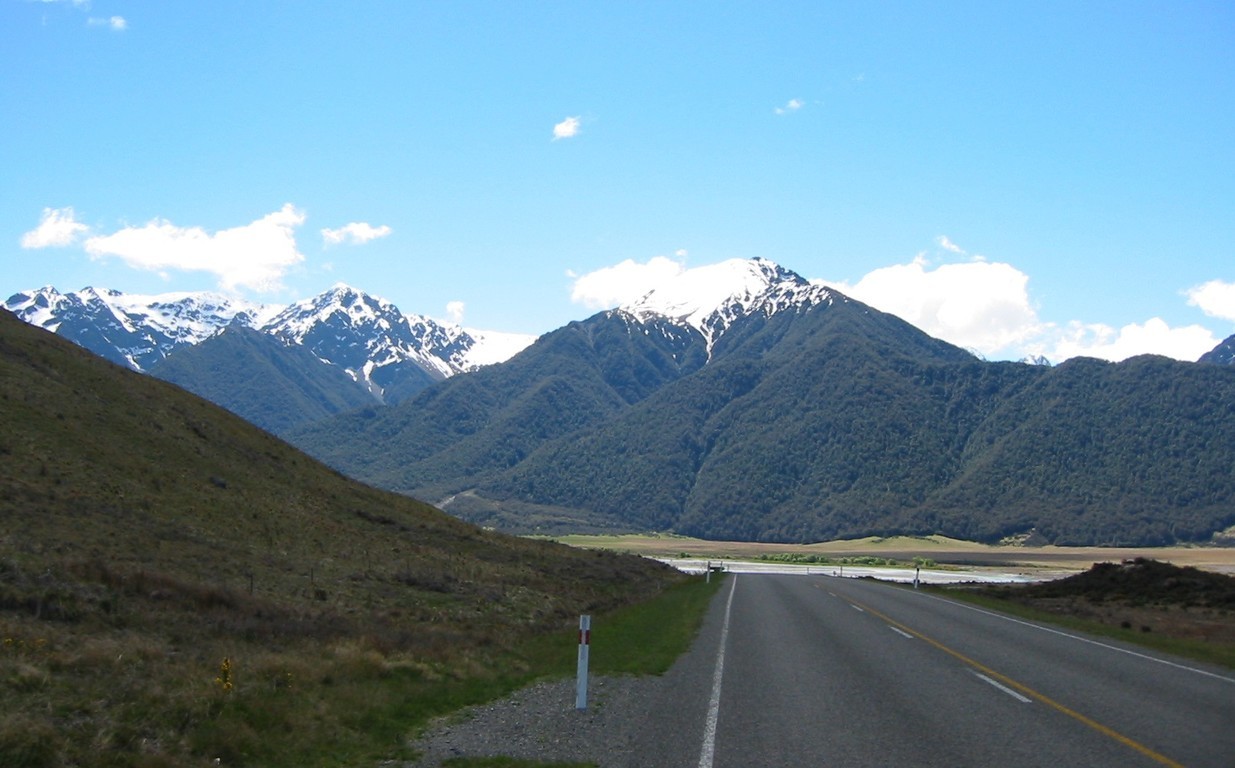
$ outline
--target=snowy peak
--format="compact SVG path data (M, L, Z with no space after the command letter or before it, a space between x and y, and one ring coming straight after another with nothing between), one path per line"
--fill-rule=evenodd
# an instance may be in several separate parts
M51 286L12 295L3 305L26 322L56 333L116 363L144 372L179 348L199 343L228 327L237 324L271 334L284 344L305 346L322 362L340 367L380 400L393 401L448 376L504 360L533 341L521 335L472 332L419 315L404 315L395 305L340 283L320 295L288 306L259 304L207 292L148 295L126 294L112 290L89 288L62 294Z
M379 381L390 378L377 372L390 367L415 366L432 380L440 380L459 372L461 368L437 353L452 346L470 346L470 338L460 329L449 329L420 316L406 316L393 304L340 283L318 296L290 305L261 329L290 344L304 345L321 359L344 369L379 395L385 387Z
M323 361L339 366L381 400L400 399L414 389L504 358L499 356L508 350L507 357L531 342L530 338L509 345L508 335L494 334L495 339L486 339L484 335L474 335L457 325L440 323L423 315L402 313L394 304L339 283L316 297L291 305L260 329L290 344L304 345Z
M36 291L14 294L3 305L25 321L66 337L108 359L139 371L144 371L182 345L198 343L234 321L250 325L270 312L260 305L209 293L171 293L152 295L124 294L118 291L89 287L63 294L50 285Z
M26 322L53 332L59 327L61 315L71 300L51 286L46 286L35 291L16 293L6 301L4 306Z
M263 326L262 330L274 334L288 343L303 344L323 327L339 329L364 329L384 334L403 322L403 316L395 306L343 284L338 284L322 294L293 304L284 309Z
M150 295L122 294L116 290L96 293L113 311L124 316L135 328L148 327L156 329L179 342L195 344L209 337L223 328L237 322L250 326L273 314L280 307L271 307L208 292L190 293L184 292Z
M735 259L717 264L683 271L668 282L645 295L635 302L619 309L645 322L657 318L666 318L699 331L704 337L710 350L714 343L738 319L758 313L769 315L788 309L798 309L833 300L833 293L823 286L811 283L797 274L765 259L757 258L749 260Z
M109 316L132 332L142 326L152 328L173 337L196 344L228 325L237 321L250 325L270 316L281 307L271 307L207 292L177 292L151 295L125 294L115 290L90 287L63 294L50 285L36 291L14 294L5 303L5 307L27 322L53 331L68 317L82 314L94 317Z

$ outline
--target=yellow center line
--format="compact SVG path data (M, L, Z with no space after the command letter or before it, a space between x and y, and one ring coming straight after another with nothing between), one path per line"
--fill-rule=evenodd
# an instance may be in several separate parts
M1118 732L995 670L893 619L870 607L849 599L850 603L885 621L890 625L908 633L968 665L1014 689L1082 723L1087 726L1161 764L1175 768L1185 768L1181 764Z

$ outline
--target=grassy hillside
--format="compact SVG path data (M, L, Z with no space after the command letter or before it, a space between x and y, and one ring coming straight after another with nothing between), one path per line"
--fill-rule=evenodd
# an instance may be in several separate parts
M497 677L497 659L510 671L520 663L512 652L528 634L568 626L580 612L602 612L658 593L679 577L643 560L505 537L463 524L426 505L353 483L229 413L161 381L124 371L61 339L0 312L0 697L0 765L201 765L343 764L372 757L374 738L393 749L421 704L416 693L444 679Z

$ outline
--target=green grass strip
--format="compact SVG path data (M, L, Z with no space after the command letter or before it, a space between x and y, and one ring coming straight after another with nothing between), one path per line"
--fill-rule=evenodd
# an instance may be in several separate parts
M589 667L592 674L617 675L662 675L689 646L697 632L712 597L720 585L722 578L714 578L709 582L697 577L674 586L652 601L620 609L606 616L592 617ZM533 677L574 676L576 669L578 643L577 632L532 639L522 650L530 666L538 671Z

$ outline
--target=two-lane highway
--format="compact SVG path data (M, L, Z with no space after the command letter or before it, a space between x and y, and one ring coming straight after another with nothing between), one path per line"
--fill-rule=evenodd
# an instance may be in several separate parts
M604 764L730 768L753 766L1174 766L1235 767L1235 677L1224 672L1005 617L921 592L869 581L822 577L730 575L693 649L672 671L672 699L650 709L641 742L623 759Z

